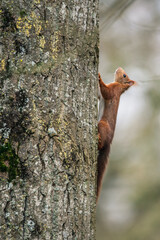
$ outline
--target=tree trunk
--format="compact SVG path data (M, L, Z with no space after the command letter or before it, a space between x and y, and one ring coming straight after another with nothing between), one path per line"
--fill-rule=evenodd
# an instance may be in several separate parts
M17 0L18 1L2 0L0 8L0 58L0 77L1 81L0 102L0 185L0 239L14 240L29 239L53 239L57 240L66 239L95 239L95 217L96 183L97 145L97 77L98 55L98 0L86 0L78 1L74 0L64 1L35 0L31 1Z

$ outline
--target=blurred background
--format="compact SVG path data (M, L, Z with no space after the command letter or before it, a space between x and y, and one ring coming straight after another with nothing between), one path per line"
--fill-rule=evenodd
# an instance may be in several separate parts
M113 74L120 65L124 69L131 79L137 81L138 85L131 88L122 95L119 108L115 134L111 149L110 158L100 197L97 208L97 240L160 240L160 1L158 0L100 0L100 60L99 71L104 82L108 83L113 81Z

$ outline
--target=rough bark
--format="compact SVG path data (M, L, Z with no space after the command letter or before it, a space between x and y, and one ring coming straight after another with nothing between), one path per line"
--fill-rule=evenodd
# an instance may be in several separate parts
M14 1L2 0L0 8L0 78L1 82L0 101L0 194L0 239L16 240L20 239L53 239L57 240L66 239L95 239L96 166L97 158L97 87L98 43L98 0L85 0L81 1L75 0L62 1L36 0L30 1L20 0Z

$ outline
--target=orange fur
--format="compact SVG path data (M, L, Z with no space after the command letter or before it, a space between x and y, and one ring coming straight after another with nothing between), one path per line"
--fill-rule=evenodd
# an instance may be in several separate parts
M118 68L115 73L115 82L109 84L105 84L102 80L100 74L99 75L99 84L100 90L102 97L103 102L104 100L104 110L101 118L98 124L98 135L99 139L98 146L99 151L98 160L98 167L97 186L97 201L99 196L103 177L108 160L108 158L110 150L110 145L111 145L114 134L116 122L118 107L121 94L125 91L131 86L135 84L135 81L129 79L129 78L122 68Z

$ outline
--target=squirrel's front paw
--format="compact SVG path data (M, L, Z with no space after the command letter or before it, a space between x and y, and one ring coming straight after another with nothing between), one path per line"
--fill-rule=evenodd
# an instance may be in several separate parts
M100 83L102 80L100 73L98 73L99 81Z

